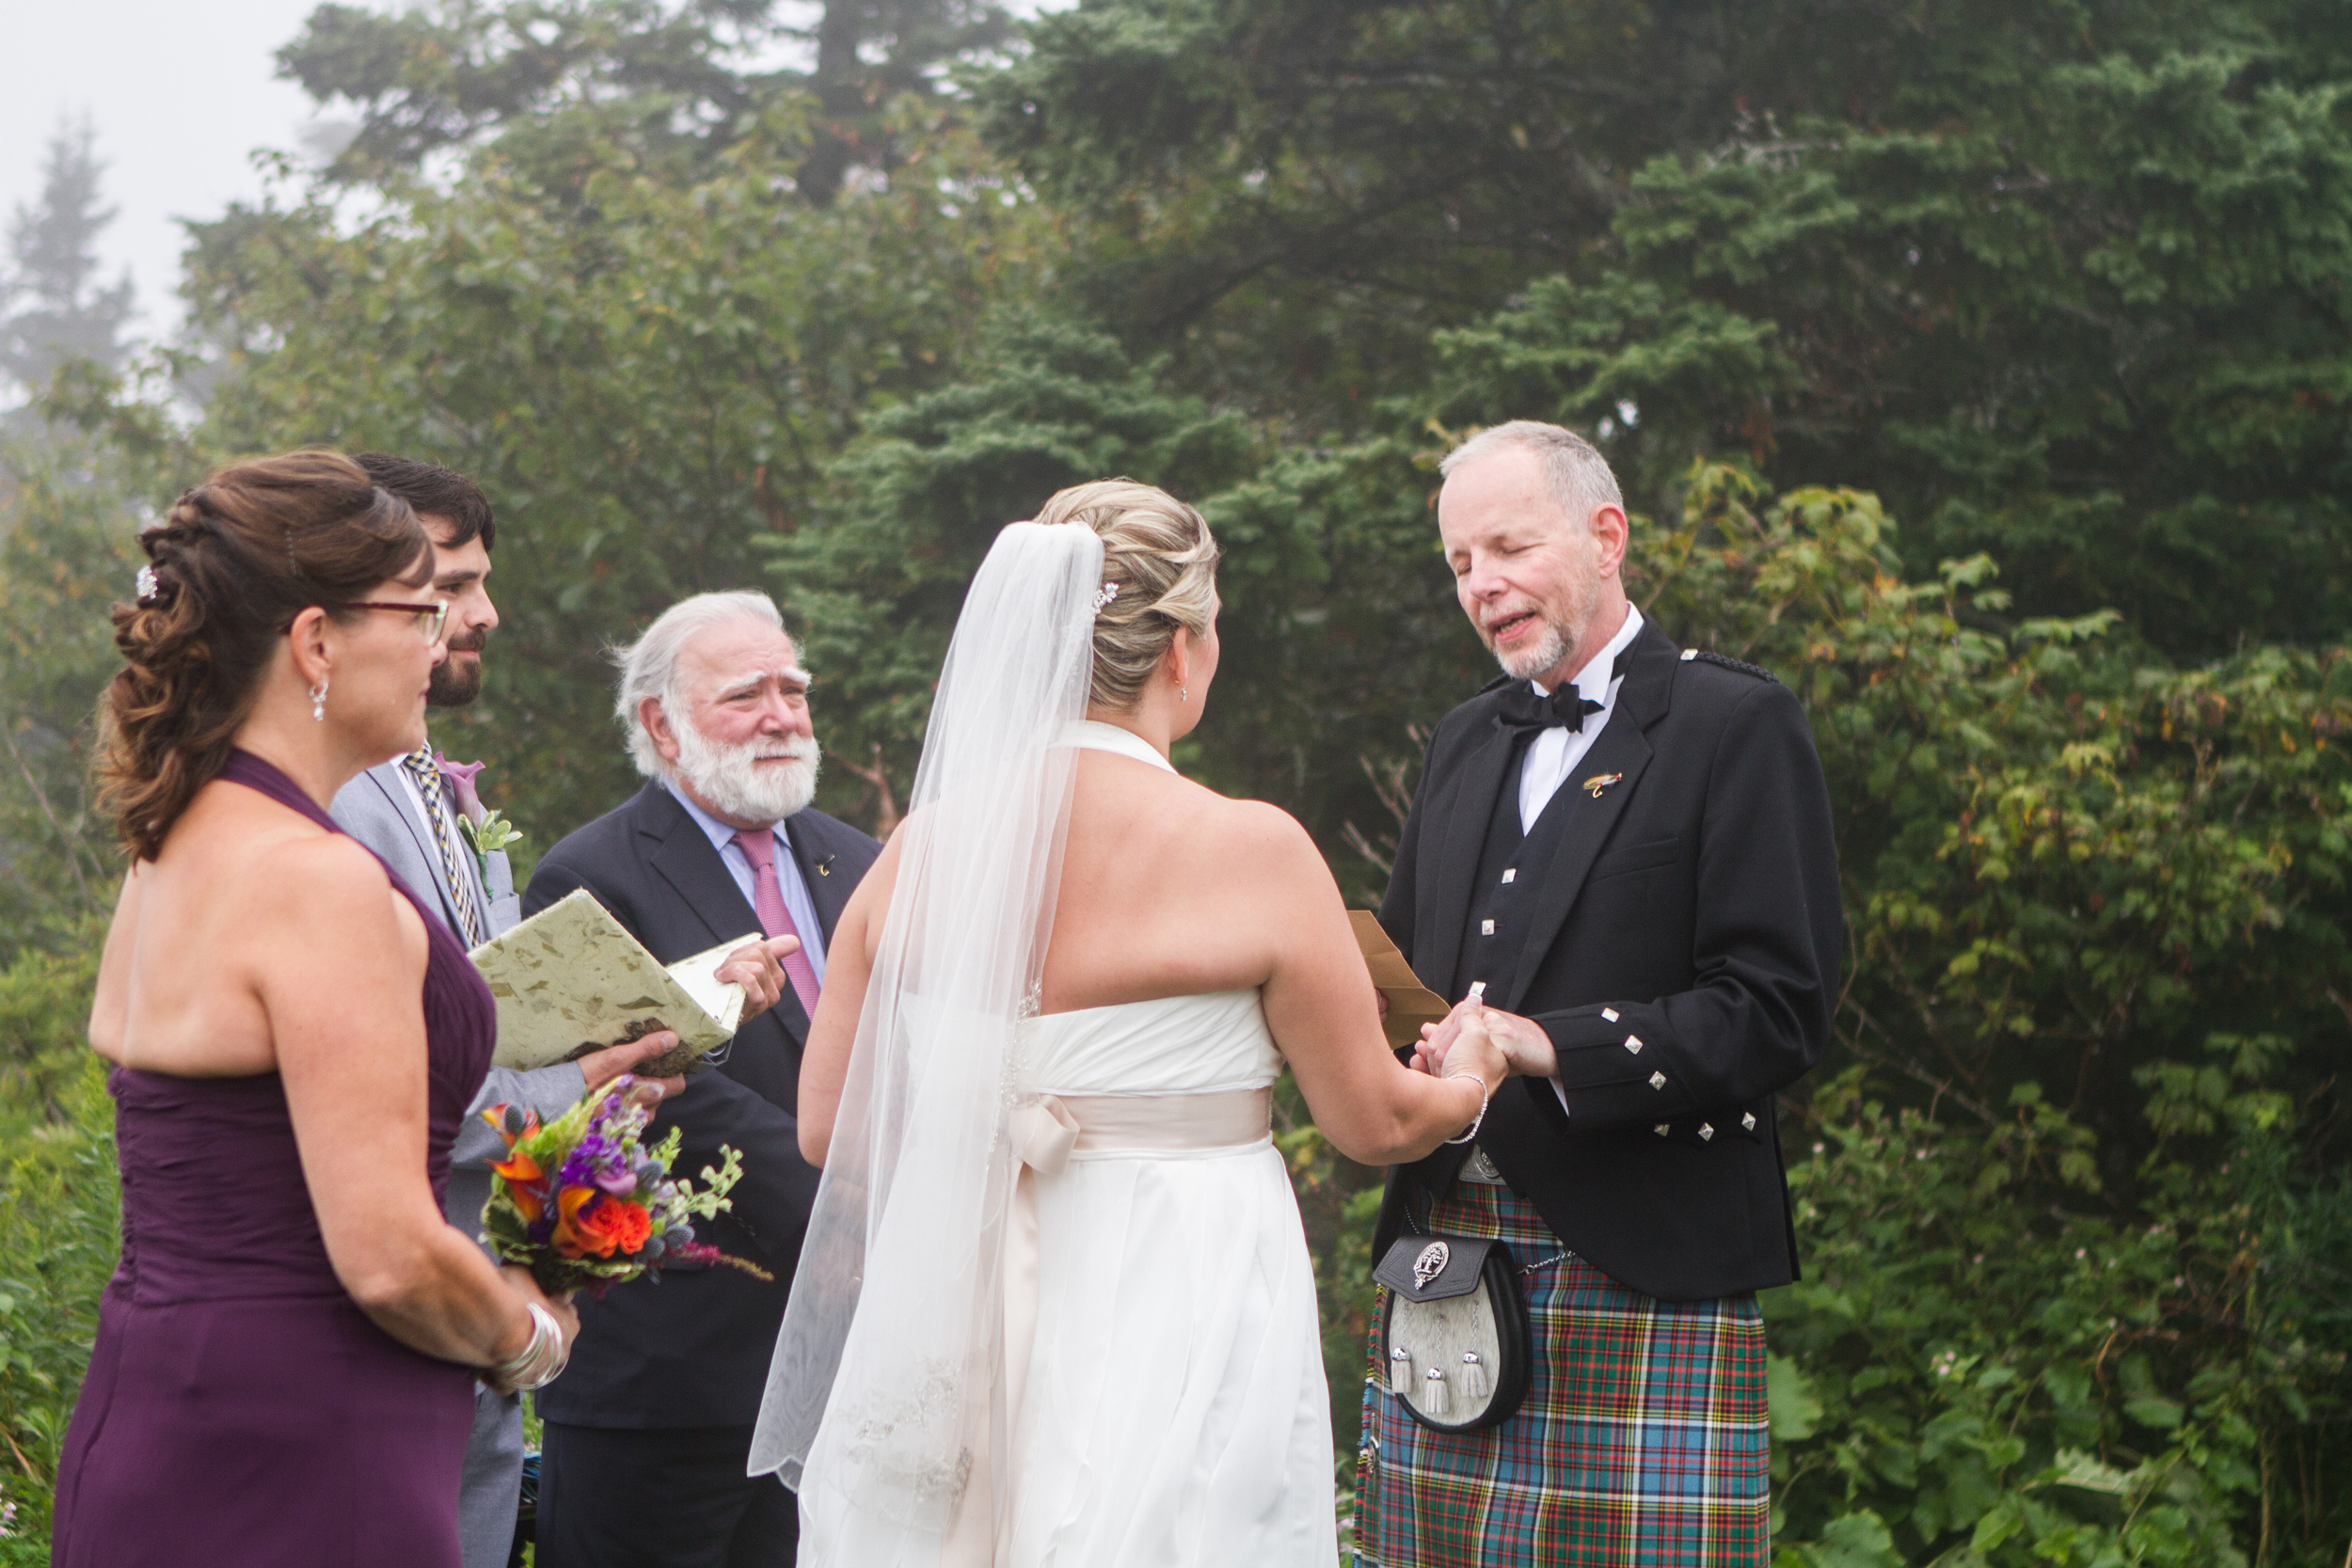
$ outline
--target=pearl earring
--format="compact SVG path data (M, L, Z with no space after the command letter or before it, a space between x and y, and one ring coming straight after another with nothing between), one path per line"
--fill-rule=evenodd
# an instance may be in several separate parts
M309 689L309 693L313 705L312 715L314 721L324 721L324 705L327 693L327 683L323 680Z
M1180 686L1180 704L1188 703L1188 687Z

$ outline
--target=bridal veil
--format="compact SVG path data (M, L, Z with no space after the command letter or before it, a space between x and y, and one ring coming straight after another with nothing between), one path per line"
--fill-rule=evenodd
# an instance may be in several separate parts
M1077 752L1057 742L1087 709L1103 541L1086 526L1014 523L1002 531L971 584L936 691L908 816L899 830L897 878L860 1019L835 1126L760 1412L749 1466L803 1491L814 1484L843 1489L839 1503L930 1536L986 1534L1003 1496L1006 1415L991 1396L1004 1348L999 1258L1020 1162L1011 1139L1010 1051L1019 1021L1033 1011L1053 916ZM986 1508L986 1514L958 1522L959 1508Z

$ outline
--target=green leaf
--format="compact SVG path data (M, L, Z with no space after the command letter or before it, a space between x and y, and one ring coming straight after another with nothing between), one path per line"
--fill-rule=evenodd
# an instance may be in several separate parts
M1794 1358L1780 1354L1770 1354L1767 1366L1767 1386L1772 1437L1791 1443L1812 1436L1823 1412L1807 1373Z

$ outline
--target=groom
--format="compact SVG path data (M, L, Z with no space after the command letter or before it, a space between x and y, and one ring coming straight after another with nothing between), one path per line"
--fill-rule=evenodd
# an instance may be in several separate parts
M1379 919L1427 986L1454 1000L1483 983L1488 1026L1525 1071L1497 1094L1473 1143L1391 1171L1373 1256L1407 1230L1502 1237L1534 1323L1533 1384L1518 1412L1494 1429L1450 1434L1418 1425L1376 1377L1366 1394L1358 1531L1359 1561L1389 1568L1483 1563L1765 1565L1769 1495L1763 1340L1755 1292L1798 1274L1772 1096L1810 1069L1829 1041L1842 923L1829 808L1807 722L1794 697L1761 669L1674 643L1627 602L1620 575L1629 529L1615 480L1597 451L1561 427L1519 420L1477 433L1445 458L1438 520L1461 605L1505 673L1442 721L1434 735ZM1441 1028L1420 1054L1440 1069L1449 1037Z

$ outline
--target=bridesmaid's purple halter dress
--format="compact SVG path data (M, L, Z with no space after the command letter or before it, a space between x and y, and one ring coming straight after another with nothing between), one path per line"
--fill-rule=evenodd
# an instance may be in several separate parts
M278 1075L194 1079L117 1068L111 1074L123 1197L121 1261L102 1301L96 1344L61 1458L52 1552L56 1568L225 1563L315 1568L452 1568L461 1560L456 1518L463 1454L474 1413L471 1371L405 1348L364 1317L335 1278L307 1188ZM456 1129L485 1077L494 1044L494 1004L455 937L420 904L431 947L422 993L429 1060L428 1169L438 1206ZM220 774L332 829L328 816L273 767L239 751Z

